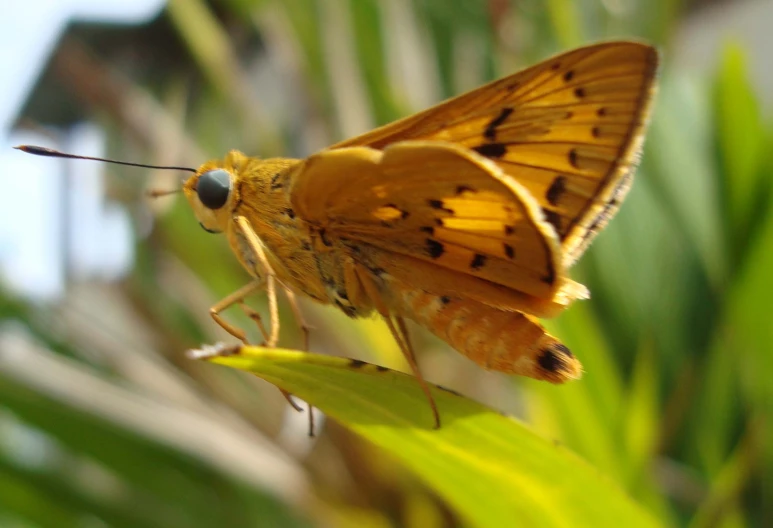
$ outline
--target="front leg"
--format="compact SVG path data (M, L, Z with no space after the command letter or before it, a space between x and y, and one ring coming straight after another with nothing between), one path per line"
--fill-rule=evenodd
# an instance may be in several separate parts
M222 311L237 303L242 304L245 298L256 291L262 288L264 284L262 280L257 279L232 293L214 305L210 309L210 314L216 323L229 333L241 341L245 344L249 344L247 340L245 331L225 321L220 315ZM262 324L258 323L265 340L268 340L267 334Z
M247 219L242 216L238 216L235 220L237 228L245 238L257 261L257 266L261 267L259 275L264 278L269 310L269 331L266 340L265 346L270 347L275 347L278 341L279 335L279 328L278 306L276 290L276 278L275 273L267 259L266 255L259 238L255 233Z
M257 265L262 268L258 275L265 278L265 285L269 309L269 335L264 346L275 347L278 341L279 333L279 326L278 307L276 291L276 278L275 273L267 258L261 242L247 219L242 216L238 216L235 221L238 228L250 247L257 261ZM295 315L305 335L305 347L308 348L307 326L300 315L293 292L284 286ZM303 410L298 404L294 402L290 393L280 388L281 393L292 407L297 411ZM314 422L311 404L308 408L309 416L309 437L314 436Z

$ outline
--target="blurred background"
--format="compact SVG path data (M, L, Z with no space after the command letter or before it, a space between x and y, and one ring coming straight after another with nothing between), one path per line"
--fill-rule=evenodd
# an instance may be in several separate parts
M186 348L230 338L211 321L207 308L248 280L222 237L205 234L180 196L149 200L146 190L177 188L181 174L25 156L9 147L24 142L145 163L197 165L234 147L252 155L299 157L576 46L608 38L642 38L659 46L663 54L660 88L640 170L625 206L572 273L591 288L593 299L575 305L549 326L585 363L584 379L561 388L486 372L417 329L424 377L529 422L540 435L559 440L614 480L666 526L773 526L773 217L770 176L773 172L773 35L773 2L762 0L142 0L28 0L3 6L4 29L0 37L0 412L0 527L462 526L451 510L409 473L336 423L323 423L316 440L306 438L306 416L292 412L276 389L246 374L185 359ZM312 325L311 350L357 358L405 370L401 357L380 321L352 322L335 310L301 304ZM287 306L282 305L283 346L301 345ZM236 309L226 318L247 328L250 322Z

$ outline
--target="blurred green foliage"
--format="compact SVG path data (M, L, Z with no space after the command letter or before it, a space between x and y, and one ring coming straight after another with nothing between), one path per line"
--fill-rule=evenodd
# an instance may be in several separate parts
M690 14L684 1L508 0L235 0L214 2L171 0L164 16L149 27L127 31L76 26L61 46L43 83L67 94L61 102L106 126L113 157L192 164L235 147L254 155L302 155L574 46L605 38L643 38L662 47L664 62L655 112L635 186L621 211L572 273L592 290L594 299L575 305L550 326L585 363L584 380L560 387L481 373L433 340L422 337L425 376L526 419L543 436L556 439L589 462L667 526L768 526L773 524L773 332L768 307L773 280L773 224L769 177L773 170L773 125L761 112L742 46L728 41L711 76L675 67L670 58L675 34ZM284 416L284 401L269 387L239 373L185 360L184 349L222 338L207 315L208 306L247 280L222 239L203 234L183 200L158 202L150 232L148 207L129 172L122 170L109 192L133 212L137 226L137 263L132 276L116 284L72 284L66 299L46 307L3 296L0 335L0 525L13 527L154 526L462 526L455 510L377 448L330 421L315 444L305 441L303 416ZM385 329L373 322L352 323L330 310L303 305L314 327L312 349L402 367ZM283 305L283 346L301 344ZM45 124L51 121L32 104L27 116ZM227 317L245 327L249 322L237 312ZM159 187L174 180L154 175Z

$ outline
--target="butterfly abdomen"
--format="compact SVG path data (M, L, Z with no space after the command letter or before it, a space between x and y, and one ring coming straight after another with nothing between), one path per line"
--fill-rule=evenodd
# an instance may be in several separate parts
M401 292L402 315L429 329L436 336L484 368L511 374L521 375L557 383L579 378L581 374L581 364L563 344L547 333L535 319L523 313L500 310L469 299L440 296L419 290L406 289Z

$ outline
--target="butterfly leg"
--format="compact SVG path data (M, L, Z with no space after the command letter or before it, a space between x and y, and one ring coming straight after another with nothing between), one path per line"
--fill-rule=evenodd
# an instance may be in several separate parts
M219 314L229 307L237 303L242 304L243 299L263 287L263 281L259 280L255 280L227 296L210 308L210 315L218 325L245 344L249 344L244 330L240 329L224 320ZM264 328L261 332L265 332Z
M310 327L306 322L299 307L295 293L287 287L283 287L296 321L303 336L303 351L308 353L309 347L309 341ZM308 437L314 437L314 431L315 427L313 410L311 405L308 403ZM301 410L297 405L292 402L291 403L296 410ZM289 392L286 396L289 396Z
M303 351L307 352L309 349L310 332L311 328L307 323L301 311L297 301L297 298L294 292L288 288L284 288L285 293L296 321L298 323L299 329L303 337Z
M441 425L439 413L434 399L430 391L429 386L421 374L409 336L405 321L402 317L395 316L394 319L397 324L397 330L400 332L395 332L395 328L390 324L387 318L387 323L393 335L398 342L402 339L402 343L401 347L406 359L410 366L429 402L435 422L435 428L439 429Z
M256 311L245 303L244 304L243 300L239 302L239 305L242 310L258 327L265 342L269 339L269 334L263 323L261 315Z
M267 259L261 244L257 236L251 227L248 220L242 216L238 216L236 220L237 225L241 231L259 263L262 268L262 272L261 276L265 277L265 285L269 308L269 320L270 330L263 346L274 348L277 344L279 335L279 326L278 307L276 289L276 281L275 274ZM280 388L279 390L291 406L299 413L303 409L292 399L292 395L288 392ZM313 437L313 418L310 418L310 428L309 435Z
M243 303L243 299L263 287L263 281L259 280L255 280L229 295L211 308L210 309L210 314L218 325L245 344L249 344L245 332L224 320L219 314L226 309L231 306L238 303L245 313L256 322L265 340L269 340L269 336L262 322L260 315L247 305ZM288 402L295 410L300 411L304 410L300 406L291 399L291 395L284 390L280 389L283 395Z
M271 347L275 347L278 341L279 335L279 323L275 273L268 261L260 241L245 217L239 215L236 219L237 225L250 247L261 268L261 276L265 278L265 287L268 301L269 315L269 325L270 329L264 346Z
M374 307L383 317L392 335L400 348L428 401L433 414L436 429L440 428L441 423L438 409L429 387L418 366L412 346L410 342L404 319L399 316L392 315L384 303L376 285L368 272L356 267L357 276L366 294L370 299Z

